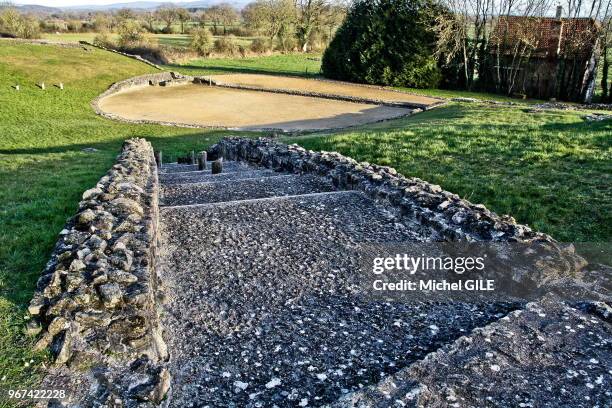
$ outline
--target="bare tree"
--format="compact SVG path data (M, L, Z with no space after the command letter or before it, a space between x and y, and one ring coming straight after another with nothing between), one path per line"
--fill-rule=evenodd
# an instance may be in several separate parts
M328 0L295 0L295 6L297 11L296 34L303 52L306 52L308 49L310 37L313 31L317 29L322 25L325 13L329 5Z
M332 39L335 31L342 23L347 13L347 7L345 4L338 2L332 3L327 6L321 22L321 30L323 31L328 43Z
M204 13L205 19L213 23L213 30L216 35L218 32L218 27L222 25L224 36L227 32L227 26L230 26L239 20L239 15L235 8L228 4L220 4L207 8Z
M134 11L128 8L122 8L115 13L115 15L118 21L131 20L135 19L136 15Z
M191 19L191 15L190 14L186 9L182 8L178 8L175 10L176 16L176 17L179 21L181 25L181 34L185 33L184 27L184 23L190 20Z
M602 101L607 102L612 101L612 85L608 86L608 81L610 69L610 60L612 52L612 2L608 1L604 12L602 16L602 28L601 32L602 54L602 71L601 75Z
M31 16L22 14L15 8L9 5L6 5L0 8L0 37L6 35L12 37L25 38L29 39L34 38L38 38L40 35L40 29L38 21Z
M155 30L155 23L158 21L157 14L153 12L149 11L143 13L142 16L143 21L147 24L149 32L153 33Z
M165 31L170 32L172 31L172 24L176 21L178 17L176 12L176 8L171 4L168 5L160 6L156 11L157 18L165 23Z
M258 0L248 5L243 11L243 18L247 27L257 30L263 33L271 40L279 36L281 33L289 31L288 29L295 21L295 6L292 0Z

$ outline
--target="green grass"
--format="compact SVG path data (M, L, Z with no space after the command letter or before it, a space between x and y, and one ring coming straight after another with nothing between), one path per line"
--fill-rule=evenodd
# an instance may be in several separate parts
M276 55L246 58L202 58L194 60L184 64L176 64L168 65L168 68L190 75L197 75L227 73L257 73L287 75L313 77L319 75L320 69L320 60L321 56L317 54L278 54Z
M42 38L50 41L65 42L74 42L85 41L92 42L98 33L44 33ZM174 34L152 34L150 37L157 40L159 44L174 47L188 47L190 42L190 35ZM111 39L118 40L118 34L114 33L109 34Z
M149 36L154 39L157 40L159 45L163 46L179 48L190 48L191 36L188 34L150 34ZM85 41L92 42L97 33L43 33L42 38L46 40L60 42L74 42ZM238 44L248 48L256 37L233 37L234 41ZM115 40L118 38L118 34L111 32L110 37ZM215 40L224 37L222 36L212 36Z
M422 178L499 213L512 215L518 220L563 241L608 242L612 240L612 121L587 122L582 119L583 113L554 111L538 114L527 113L521 108L497 108L468 103L462 104L455 103L403 119L368 126L331 135L318 135L286 139L313 150L339 151L358 160L392 166L405 175Z
M75 213L81 193L92 186L111 167L124 139L131 137L146 137L163 150L166 158L186 153L192 149L203 149L228 132L175 128L152 125L132 125L112 121L96 116L90 106L90 101L115 81L132 76L156 71L146 65L115 54L95 49L90 51L77 48L18 44L3 40L0 44L0 227L0 386L33 384L45 356L30 352L31 341L22 335L27 306L40 273L67 218ZM81 150L86 147L95 147L99 152L87 154ZM48 88L44 92L34 85L43 80ZM61 91L52 84L63 81L66 90ZM22 89L18 92L11 87L19 83Z

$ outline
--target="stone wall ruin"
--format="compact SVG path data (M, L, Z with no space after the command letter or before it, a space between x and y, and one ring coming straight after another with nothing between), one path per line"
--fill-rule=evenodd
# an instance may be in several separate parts
M32 317L27 326L30 334L40 334L36 349L50 348L57 369L52 369L45 383L56 384L68 378L68 383L62 385L71 389L72 397L87 406L112 402L119 397L127 406L161 401L169 386L169 378L164 365L167 358L166 347L161 335L156 306L158 280L155 268L158 227L158 185L156 165L150 143L143 139L130 139L125 142L114 166L99 181L95 187L84 192L77 214L68 221L38 282L36 291L28 309Z

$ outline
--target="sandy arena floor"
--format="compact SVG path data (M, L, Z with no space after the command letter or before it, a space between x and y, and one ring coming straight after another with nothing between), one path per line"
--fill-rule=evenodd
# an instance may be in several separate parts
M227 74L225 75L214 75L210 77L218 82L267 89L273 88L297 91L313 92L334 95L373 99L388 102L406 102L420 107L424 107L441 102L439 100L423 96L415 95L372 87L364 86L337 81L317 80L301 78L266 75L250 74Z
M254 130L259 129L278 129L290 131L341 128L399 117L410 113L411 109L349 102L327 99L257 91L249 91L189 84L169 87L147 87L135 88L106 97L99 101L99 106L102 111L130 120L141 120Z

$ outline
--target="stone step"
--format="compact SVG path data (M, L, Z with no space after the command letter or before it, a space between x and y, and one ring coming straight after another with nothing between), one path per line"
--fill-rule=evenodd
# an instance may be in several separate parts
M253 178L260 178L280 175L279 173L266 169L262 170L249 170L233 172L225 172L213 175L208 172L168 173L160 173L159 176L160 183L163 185L200 183L217 181L231 181L248 179Z
M499 407L600 407L609 406L612 399L609 359L612 334L612 325L604 319L606 313L585 312L569 306L551 296L530 304L485 327L474 330L469 336L463 337L407 368L375 384L345 396L332 407L339 408L344 407L441 406L475 407L484 405Z
M322 192L328 192L333 190L333 186L319 177L310 175L296 175L291 174L268 177L245 179L233 181L217 181L200 183L163 185L161 190L160 205L165 206L174 206L244 200L280 196L291 196Z
M164 164L159 171L161 175L161 173L181 173L198 172L198 165L181 164L175 163L170 164ZM223 173L235 172L252 170L252 167L242 162L230 161L223 161ZM211 171L212 162L207 162L207 169L202 171L210 173Z
M369 243L420 241L431 235L415 226L399 223L393 216L361 193L347 191L186 206L161 208L162 259L160 273L169 294L163 319L172 356L170 367L174 391L170 406L273 406L288 406L306 402L310 405L324 405L393 374L460 336L503 316L511 308L505 304L471 304L459 302L408 302L374 299L363 288L364 270L360 267Z

